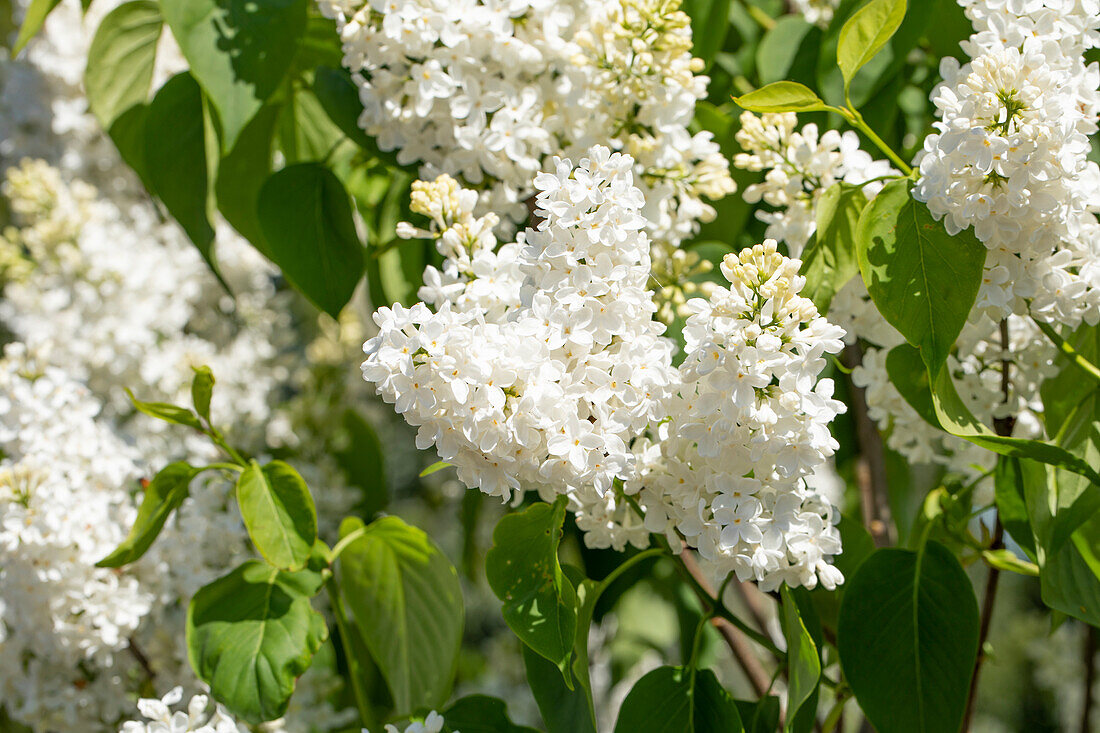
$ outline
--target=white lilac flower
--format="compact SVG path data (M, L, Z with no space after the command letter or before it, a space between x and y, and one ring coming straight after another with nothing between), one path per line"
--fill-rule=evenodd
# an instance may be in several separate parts
M1100 280L1095 262L1100 251L1096 213L1100 210L1100 167L1087 159L1100 111L1100 65L1086 65L1082 53L1100 42L1096 0L1011 2L990 0L964 3L977 31L964 48L974 56L965 66L948 57L941 64L942 81L931 98L941 119L935 123L936 133L927 137L919 163L921 174L914 193L952 233L971 227L989 250L985 282L977 306L995 320L1012 313L1029 313L1048 322L1073 325L1100 320Z
M385 733L441 733L445 722L443 717L433 709L422 721L411 721L404 729L392 724L385 725ZM370 733L369 730L364 728L361 733ZM452 733L461 733L459 730Z
M375 317L381 333L365 345L364 377L418 430L418 446L435 448L466 485L503 498L530 487L547 500L566 493L589 547L647 546L652 531L698 547L703 557L764 583L833 584L841 579L826 563L839 549L835 512L804 483L836 449L827 425L843 406L831 398L832 382L818 379L828 353L840 351L844 331L827 323L797 291L804 283L796 262L777 253L773 241L727 259L722 271L733 284L687 304L693 310L684 331L689 353L680 370L671 366L673 345L654 316L656 308L645 284L651 267L641 191L634 186L630 157L597 146L576 166L558 159L554 171L536 177L539 227L500 249L519 246L518 268L524 280L508 274L517 295L487 300L466 297L479 278L468 265L492 250L489 225L470 214L472 200L445 177L417 187L416 209L433 220L432 231L405 233L434 236L452 276L448 287L428 289L435 311L424 303L380 309ZM737 502L713 485L752 484L752 501ZM753 565L745 552L770 547Z
M655 239L679 241L716 213L704 199L717 199L735 190L726 162L709 133L688 133L697 100L704 98L707 78L696 74L703 64L692 58L690 21L674 1L632 0L625 2L524 0L502 3L467 0L442 4L425 0L397 0L387 3L320 0L321 10L338 21L347 66L355 75L364 109L359 122L384 150L396 150L402 164L419 163L425 179L444 172L482 190L484 207L518 223L528 216L523 201L533 194L532 179L555 156L579 156L597 142L632 155L636 163L636 182L645 194L649 232Z
M747 203L766 203L773 210L757 209L756 217L767 224L766 236L786 244L790 255L797 258L816 229L815 206L822 193L836 182L863 184L881 177L896 174L888 162L874 159L859 148L859 139L855 132L827 130L820 134L816 124L807 124L799 130L797 116L793 113L756 115L747 111L741 115L741 128L735 136L743 151L735 156L733 165L747 171L766 171L764 181L749 186L743 194ZM876 182L864 186L864 192L871 198L880 190L883 184Z
M124 723L118 733L247 733L248 727L238 722L219 704L215 704L213 713L209 711L210 701L208 696L201 694L191 697L185 710L172 710L183 700L183 687L175 687L160 699L140 699L137 704L138 709L145 721L129 721Z
M834 15L835 11L840 4L840 0L793 0L791 4L793 11L802 14L807 22L817 25L823 28L828 26Z
M421 302L411 308L381 308L374 317L381 333L365 345L364 377L418 430L419 447L435 446L442 459L455 464L464 483L505 498L521 487L540 487L551 493L588 487L604 495L615 478L625 478L632 459L626 442L656 416L658 401L672 378L672 343L660 335L664 327L651 319L655 306L645 284L649 270L649 242L641 215L642 195L633 183L631 158L597 146L575 169L569 161L557 160L555 174L541 174L536 181L539 228L500 250L514 252L520 277L510 276L512 292L502 299L514 306L467 297L481 278L462 273L462 263L492 254L486 239L474 244L447 220L438 241L448 261L443 268L463 277L462 290L431 292L435 313ZM446 178L417 190L444 199L453 193ZM417 208L430 211L428 202L418 201Z
M832 398L833 381L817 378L826 365L825 355L841 351L844 332L824 319L809 300L797 294L806 281L797 273L801 263L778 254L774 239L725 258L721 270L732 286L688 303L694 312L684 328L687 355L680 369L683 384L668 402L668 418L660 425L658 443L641 443L639 476L625 487L645 510L645 527L667 535L675 548L681 536L722 576L734 571L740 580L757 580L765 590L787 584L834 587L843 578L828 562L840 549L836 510L807 486L806 479L822 468L838 446L827 426L845 406Z

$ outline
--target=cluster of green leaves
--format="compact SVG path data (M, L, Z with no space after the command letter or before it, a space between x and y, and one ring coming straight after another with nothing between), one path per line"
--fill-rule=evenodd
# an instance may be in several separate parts
M135 523L125 540L97 565L116 568L137 561L148 551L175 509L187 498L191 484L202 472L215 471L235 476L235 498L243 523L259 557L251 559L199 590L190 602L186 625L188 657L197 676L209 685L214 697L242 720L255 725L284 715L298 679L330 635L325 618L313 605L324 590L330 602L352 692L364 724L371 726L441 708L448 725L456 729L470 728L468 721L482 719L482 730L504 733L523 733L506 718L504 702L481 696L466 697L445 708L454 680L464 627L464 602L456 568L426 533L393 516L382 516L369 523L351 516L341 524L339 541L331 548L319 538L316 508L308 485L293 467L280 459L261 463L231 446L209 416L215 380L209 368L196 368L192 386L192 407L132 400L137 411L201 433L225 453L226 461L198 467L182 462L170 463L147 483Z
M162 203L216 273L215 230L218 213L280 269L288 282L320 310L336 316L366 274L377 300L409 302L415 294L420 274L433 251L427 243L411 243L395 252L395 223L406 216L410 175L363 133L356 122L361 111L357 89L341 66L342 52L334 22L322 18L310 0L275 0L259 3L242 0L128 0L107 14L98 27L89 54L84 81L90 108L146 189ZM160 38L169 31L190 66L152 93ZM13 51L17 54L37 31L59 0L34 0L29 8Z

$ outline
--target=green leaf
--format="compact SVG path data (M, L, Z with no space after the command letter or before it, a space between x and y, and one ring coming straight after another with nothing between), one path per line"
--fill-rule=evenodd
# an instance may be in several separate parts
M146 164L146 123L150 105L146 104L138 104L120 114L106 131L118 150L123 161L137 174L147 191L155 194L155 188L149 177Z
M999 570L1035 577L1040 575L1038 566L1034 563L1018 558L1010 549L1002 548L995 550L982 550L982 557L990 566Z
M167 403L157 402L145 402L136 399L130 389L125 389L126 393L137 410L147 415L166 422L187 426L202 431L203 427L195 413L189 409Z
M800 615L799 609L790 590L785 584L781 589L782 605L782 625L787 648L788 701L787 730L794 724L795 717L804 704L812 697L818 686L821 674L821 663L817 647Z
M340 143L345 136L340 128L332 122L315 94L309 88L296 88L281 109L279 124L280 148L288 164L315 161L324 161L336 145Z
M322 585L320 574L311 571L283 572L252 559L198 591L192 599L187 616L187 638L188 656L197 676L209 685L213 696L233 713L251 724L277 719L285 713L297 678L309 668L313 656L328 637L328 631L323 616L311 607L311 599Z
M349 480L364 492L360 508L364 515L370 517L384 509L389 501L389 492L382 444L370 423L354 410L350 408L345 411L343 423L348 436L348 443L346 448L338 452L337 457Z
M293 50L306 27L308 0L265 0L259 3L248 0L161 0L164 17L190 66L192 73L213 103L221 125L223 150L232 150L240 134L283 80L294 56Z
M260 190L259 215L271 259L294 286L322 310L336 317L350 298L363 273L365 256L356 231L348 196L338 178L324 167L315 163L304 163L286 167L269 178Z
M171 513L180 506L188 495L190 482L201 470L181 461L172 463L163 468L145 487L144 496L133 526L124 541L106 557L96 563L97 567L116 568L134 562L142 557L155 540Z
M158 44L163 27L163 21L158 4L152 0L135 0L118 6L103 19L98 28L89 49L84 81L89 107L104 129L109 129L116 119L132 107L146 102L151 87Z
M375 141L365 133L358 123L359 118L364 111L359 96L358 89L347 70L327 67L318 67L315 72L312 90L316 97L331 120L350 140L360 146L367 154L383 163L396 167L400 166L395 152L384 152L379 149Z
M778 19L773 27L768 30L758 44L755 55L757 71L761 83L766 84L783 80L813 80L813 74L816 64L821 36L821 30L798 15L788 15Z
M273 566L286 570L298 570L305 567L317 537L317 517L313 499L303 479L292 467L281 461L273 461L261 467L255 460L239 476L236 489L236 494L242 517L250 537L260 554Z
M734 99L737 104L747 110L758 113L800 112L821 111L827 107L812 90L800 83L788 81L777 81Z
M576 679L571 669L564 670L526 645L521 645L527 680L546 727L548 733L596 733L597 729L592 706L580 680ZM563 674L568 675L568 687Z
M861 214L868 202L861 187L839 182L828 188L821 196L816 207L816 233L807 246L801 257L803 263L800 272L807 280L801 294L811 299L822 314L827 313L833 296L860 272L856 249L857 228Z
M535 729L514 724L508 717L505 702L499 699L481 695L470 695L460 699L442 712L446 725L453 731L464 733L538 733Z
M919 348L923 359L933 377L938 373L967 319L980 287L987 250L969 229L951 237L940 223L933 218L925 205L912 199L909 180L901 179L888 184L864 210L859 221L857 234L859 265L869 293L879 312L914 346Z
M418 476L421 478L428 476L446 468L450 467L454 464L444 461L437 461L420 472Z
M699 670L693 675L691 670L679 667L663 666L648 673L639 680L624 699L614 731L618 733L635 733L642 730L648 733L733 733L744 730L737 706L710 670Z
M464 606L456 569L422 530L408 525L396 517L383 517L369 525L361 536L345 548L338 560L342 592L366 644L386 680L399 715L407 715L420 708L436 708L447 699L455 674L464 623ZM346 520L340 535L345 536L362 524Z
M61 0L31 0L24 14L24 19L11 52L13 58L19 54L27 44L41 29L47 17L59 3Z
M729 15L731 0L685 0L681 8L691 17L693 48L693 55L703 60L708 67L712 64L716 55L721 49L730 28Z
M885 45L897 31L905 17L907 6L906 0L872 0L854 13L843 26L840 32L837 50L837 62L845 81L846 89L854 77L857 71L869 62Z
M735 701L740 715L747 733L773 733L780 729L779 722L781 707L780 699L775 696L767 696L758 701L745 701L739 700Z
M1088 479L1054 492L1054 516L1047 529L1035 526L1036 514L1031 508L1032 498L1027 499L1034 534L1049 551L1055 552L1077 527L1100 506L1100 474L1086 461L1058 445L1041 441L999 436L979 421L968 409L956 392L948 370L942 370L933 389L929 388L930 381L913 348L902 343L888 354L886 364L891 381L906 400L927 421L951 434L1002 455L1029 459L1062 468ZM1044 503L1050 503L1044 490Z
M209 421L210 415L210 407L215 379L211 370L208 366L193 367L194 375L191 386L192 401L196 412L203 418Z
M510 514L501 519L494 531L493 546L487 554L485 564L486 577L496 596L504 602L503 613L506 623L526 645L558 666L566 676L577 626L576 595L574 587L563 574L557 555L566 509L566 496L560 496L553 505L539 502L522 512Z
M881 733L957 733L962 719L970 679L978 649L979 616L976 599L966 573L948 549L930 541L919 550L880 549L866 561L848 582L840 614L837 644L843 673L868 719Z
M228 222L258 250L270 258L269 248L264 237L258 211L260 188L272 172L275 128L282 107L273 103L264 106L253 118L241 135L236 145L220 160L215 187L215 194L219 210Z
M194 79L186 71L170 79L157 93L149 106L144 125L145 139L144 167L148 181L167 209L180 224L213 270L217 271L213 251L214 233L209 216L209 186L202 93Z
M1019 458L999 455L994 475L995 498L998 514L1004 528L1015 541L1033 559L1037 554L1033 535L1028 516L1026 482L1037 478L1046 484L1046 472L1042 468L1037 472L1025 473L1025 467Z
M1054 553L1041 557L1042 565L1040 572L1041 597L1044 603L1051 608L1100 628L1100 515L1094 515L1071 535L1071 541L1066 542Z

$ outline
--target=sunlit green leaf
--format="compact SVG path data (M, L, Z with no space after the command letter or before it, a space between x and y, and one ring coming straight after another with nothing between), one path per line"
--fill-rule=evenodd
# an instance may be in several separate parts
M328 633L323 616L311 607L311 599L321 587L321 576L311 571L288 573L256 561L248 561L227 575L200 589L191 601L187 618L187 647L191 665L199 679L208 684L214 698L243 720L255 724L279 718L285 713L298 677L309 668L313 656L325 641Z
M343 595L370 652L385 678L399 715L409 714L420 708L438 708L449 696L456 669L464 622L464 607L457 572L449 560L422 530L408 525L396 517L384 517L368 525L364 533L344 550L338 561L338 573ZM341 528L341 535L346 536L363 525L360 521L348 519Z
M262 466L253 460L238 478L236 494L242 517L251 539L262 556L275 567L287 570L298 570L305 567L317 537L317 518L313 499L303 479L292 467L281 461L273 461Z

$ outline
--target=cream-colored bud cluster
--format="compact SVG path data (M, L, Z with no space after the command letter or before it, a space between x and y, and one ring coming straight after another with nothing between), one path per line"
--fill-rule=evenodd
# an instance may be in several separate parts
M678 316L687 317L691 312L686 306L689 299L700 295L708 297L715 284L708 282L694 282L694 278L711 272L714 266L712 262L703 258L696 252L682 249L664 241L655 242L651 245L652 278L656 283L654 299L658 307L657 318L668 325Z

